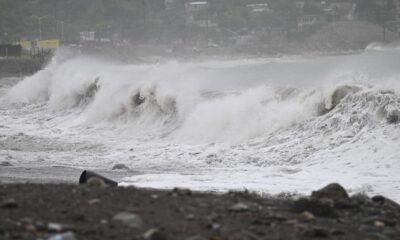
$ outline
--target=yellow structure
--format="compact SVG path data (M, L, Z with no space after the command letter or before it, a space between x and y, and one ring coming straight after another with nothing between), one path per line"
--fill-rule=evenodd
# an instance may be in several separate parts
M14 42L13 45L21 45L22 48L28 50L30 50L32 47L31 41L20 41L18 42Z
M37 42L37 47L43 49L55 49L59 48L59 46L60 44L58 39L55 39L51 40L42 40Z
M21 45L22 48L28 50L36 46L37 48L42 49L58 49L60 46L60 41L57 39L53 39L51 40L43 40L35 42L28 41L24 41L14 42L13 45Z

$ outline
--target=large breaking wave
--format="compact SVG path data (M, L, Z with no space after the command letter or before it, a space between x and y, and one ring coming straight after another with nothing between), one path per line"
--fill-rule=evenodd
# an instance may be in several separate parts
M357 188L364 184L370 185L378 184L387 186L388 191L398 191L391 196L400 197L400 190L393 185L398 179L392 175L399 170L400 98L400 51L397 46L390 47L374 44L358 55L314 57L291 57L275 59L196 62L160 62L152 64L133 65L121 64L80 56L65 58L61 51L45 69L25 79L9 90L1 98L1 109L20 109L19 116L29 111L28 122L32 124L32 111L47 115L43 118L33 115L38 126L50 125L79 138L90 134L106 136L102 141L115 145L106 159L116 158L134 168L160 170L206 168L260 168L262 172L254 182L278 179L276 171L291 175L298 174L296 178L286 177L287 185L299 187L296 181L302 179L304 188L310 188L323 181L344 181ZM127 145L134 147L135 156L120 151ZM218 187L236 185L240 183L222 181L222 185L214 184ZM151 176L145 180L134 178L129 181L151 183ZM81 136L76 136L64 129L78 129ZM268 173L266 167L280 167ZM170 183L167 179L164 183L156 182L156 186ZM253 181L243 185L251 188ZM186 178L186 183L198 182ZM180 180L170 184L183 184Z
M332 114L321 116L331 111L336 112L351 108L358 116L343 115L338 120L358 117L367 110L373 116L382 116L390 122L396 122L398 117L398 107L393 102L397 102L399 85L397 79L400 73L397 63L400 59L399 51L394 48L387 49L373 45L366 53L357 56L339 57L320 57L316 59L281 59L197 63L181 63L173 62L145 65L116 65L112 63L83 57L78 57L66 60L57 55L47 68L21 82L2 97L3 104L30 104L45 103L50 111L63 111L79 113L82 124L108 123L126 128L136 133L159 132L159 136L191 142L228 141L244 141L287 128L305 121L324 119L327 123L335 118Z

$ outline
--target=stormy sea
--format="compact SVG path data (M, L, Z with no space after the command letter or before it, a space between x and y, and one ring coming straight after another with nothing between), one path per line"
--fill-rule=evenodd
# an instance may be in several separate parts
M70 169L107 171L111 178L119 176L120 184L156 188L172 188L177 187L208 191L247 190L270 194L285 192L303 194L332 182L343 184L354 193L381 194L400 201L400 47L371 44L366 50L359 54L327 56L297 56L257 59L193 61L160 61L149 64L125 64L108 60L82 56L71 56L65 51L60 50L43 70L24 78L4 78L0 80L0 160L9 164L10 168L1 168L0 175L4 178L46 178L54 170L53 178L68 180Z

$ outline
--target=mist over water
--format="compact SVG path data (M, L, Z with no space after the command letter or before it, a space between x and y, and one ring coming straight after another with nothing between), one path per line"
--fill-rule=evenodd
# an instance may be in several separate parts
M370 194L379 193L400 200L399 178L400 94L400 48L371 44L362 54L345 56L291 57L222 61L185 62L169 61L150 64L127 65L83 56L67 57L66 51L60 51L46 68L12 87L6 86L1 89L0 121L2 142L10 142L10 146L4 144L0 154L13 157L16 165L52 166L56 165L109 170L117 162L143 173L125 179L125 184L153 187L189 187L202 190L248 189L273 193L292 191L303 193L327 183L335 181L346 185L354 191L363 191Z

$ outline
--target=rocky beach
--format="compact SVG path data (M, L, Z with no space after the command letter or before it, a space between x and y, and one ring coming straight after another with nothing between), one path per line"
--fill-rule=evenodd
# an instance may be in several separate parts
M393 72L399 74L397 65L399 54L388 49L368 51L362 55L323 57L319 60L293 59L289 62L283 59L193 63L162 63L155 65L122 65L84 57L68 59L54 58L46 68L30 76L34 70L19 71L19 63L13 62L0 75L0 240L23 239L63 240L96 239L184 240L333 239L392 240L400 239L400 225L398 145L400 110L398 90L400 86L392 81ZM79 173L84 169L91 169L120 183L119 187L104 186L102 181L89 181L84 185L77 185ZM331 64L340 67L342 60L354 64L337 71L338 76L328 78ZM346 81L342 82L342 71L351 71ZM386 62L377 67L377 57L384 57ZM363 72L373 80L365 80L356 71ZM332 85L328 90L320 79ZM298 76L309 86L301 86ZM187 87L187 81L198 88ZM228 90L236 83L236 91ZM278 80L264 79L270 75ZM374 81L375 87L366 84ZM314 73L308 75L304 69Z
M223 194L200 192L182 189L164 190L147 189L132 187L107 187L97 181L90 181L85 185L63 184L0 184L0 239L49 239L53 240L96 239L140 239L163 240L170 239L193 240L232 240L241 239L245 240L268 239L364 239L377 240L400 239L400 204L382 196L369 197L360 193L350 196L339 184L331 184L317 191L313 191L309 196L293 196L284 193L276 196L260 195L245 191L228 192Z

